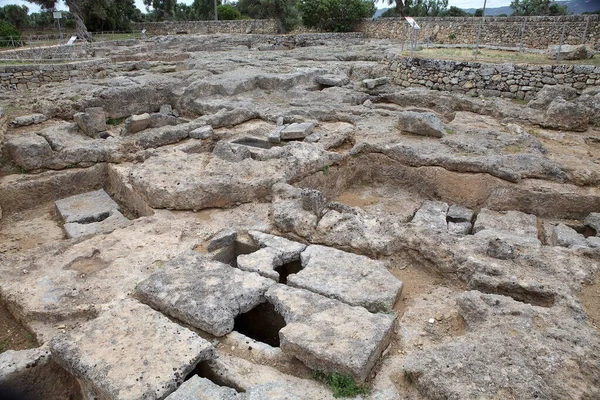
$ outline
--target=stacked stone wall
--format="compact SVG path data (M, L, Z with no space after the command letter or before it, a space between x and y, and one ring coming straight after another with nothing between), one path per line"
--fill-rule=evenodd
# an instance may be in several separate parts
M600 15L574 15L569 16L505 17L486 17L481 33L480 43L484 44L519 47L522 41L523 47L536 48L545 48L549 45L559 44L564 29L563 42L567 44L579 44L584 43L599 50L600 44ZM476 44L478 28L482 20L474 17L447 17L443 18L423 17L415 19L422 29L418 32L421 43L427 39L435 43L454 44ZM367 37L409 40L410 28L405 20L400 18L380 18L376 20L364 20L357 29L363 32Z
M91 76L104 69L110 63L110 59L96 59L94 60L56 64L32 64L28 65L0 66L0 91L33 89L45 83L65 81L73 79L84 78Z
M133 30L137 32L146 29L146 35L164 35L187 34L214 34L218 33L257 34L273 34L277 33L277 23L273 20L234 20L230 21L179 21L134 23Z
M421 86L436 90L454 91L472 95L498 96L530 100L542 88L547 85L568 85L580 90L593 86L600 86L600 67L592 65L545 65L523 64L493 64L474 62L462 62L415 58L409 58L388 54L383 62L387 64L393 82L404 87Z

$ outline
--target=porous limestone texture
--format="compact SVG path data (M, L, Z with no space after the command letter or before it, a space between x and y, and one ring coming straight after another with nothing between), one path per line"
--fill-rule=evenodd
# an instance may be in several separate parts
M83 223L73 222L65 223L63 227L68 238L80 238L102 233L109 233L125 226L131 222L117 210L111 210L108 216L100 221L95 222Z
M408 111L404 111L399 114L398 128L402 131L418 135L428 136L440 138L444 137L446 134L445 129L442 122L437 115L433 113Z
M78 124L79 128L88 136L94 138L100 138L104 136L100 134L108 129L106 122L106 114L102 107L91 107L85 109L85 112L78 113L73 116L74 121Z
M383 263L366 257L319 245L310 245L301 254L302 270L288 277L287 282L289 286L305 289L343 302L353 306L361 306L372 312L391 311L395 304L402 290L403 284L388 271Z
M287 325L279 331L281 343L280 347L284 353L297 358L310 368L326 372L337 372L349 375L359 381L365 381L375 363L390 342L396 316L388 314L373 314L361 307L353 307L336 300L327 298L303 289L299 289L277 284L269 289L265 295L268 300L284 318Z
M165 400L243 400L247 399L246 395L238 392L231 388L217 385L208 379L195 375L186 381L174 392L167 396Z
M58 200L55 203L58 212L65 223L88 223L101 221L110 215L112 211L119 210L119 205L102 189L95 191L81 194Z
M259 304L264 302L264 293L274 284L273 280L262 277L255 273L244 272L225 264L211 260L199 253L188 252L167 262L164 268L156 272L136 287L136 294L141 300L155 308L194 327L217 336L223 336L233 330L235 316L249 311Z
M448 229L447 218L448 205L446 203L435 201L425 201L421 206L412 219L412 223L426 228L432 230L444 231Z
M119 400L161 398L173 391L181 384L186 376L198 363L215 357L214 349L211 344L188 329L174 323L158 312L132 299L109 304L96 319L87 322L63 335L56 336L50 343L53 358L64 368L80 379L88 396Z

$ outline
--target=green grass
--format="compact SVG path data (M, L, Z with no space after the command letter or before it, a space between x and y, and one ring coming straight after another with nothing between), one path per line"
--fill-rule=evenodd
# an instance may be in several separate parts
M404 369L403 372L403 377L405 382L411 384L413 383L413 380L412 375L409 370Z
M325 166L321 169L321 170L324 175L328 175L330 167L331 166L327 165Z
M448 135L453 135L455 133L453 129L448 127L445 127L445 130Z
M105 122L109 125L116 126L121 124L124 120L124 118L110 118Z
M366 395L370 394L370 388L363 384L359 385L349 376L335 372L328 374L318 371L313 371L313 378L327 385L332 391L335 398L346 397L353 397L359 395Z
M523 105L528 104L529 100L514 98L513 97L512 101L517 104Z
M6 341L1 341L0 344L0 353L1 353L5 352L8 348L8 342Z

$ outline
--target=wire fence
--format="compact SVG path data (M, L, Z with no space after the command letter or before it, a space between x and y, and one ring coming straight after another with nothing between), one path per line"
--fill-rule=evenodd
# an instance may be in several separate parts
M104 31L90 33L92 39L88 41L78 39L75 34L62 34L32 35L25 37L4 37L0 38L0 60L8 60L25 61L35 63L45 63L50 62L74 60L86 57L88 50L102 43L110 41L121 41L145 39L146 37L145 33L139 32L126 32Z

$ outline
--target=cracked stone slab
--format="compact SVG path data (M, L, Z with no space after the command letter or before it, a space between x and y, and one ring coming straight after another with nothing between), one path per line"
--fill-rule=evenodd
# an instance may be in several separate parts
M309 291L278 284L270 288L265 295L268 301L272 303L288 324L279 331L280 347L285 354L296 357L310 368L326 372L337 372L349 375L359 381L364 381L368 376L375 363L390 342L395 322L395 315L378 313L374 314L361 307L354 307Z
M166 263L163 269L156 272L137 286L136 291L138 297L144 302L172 317L176 318L194 327L217 336L223 336L233 330L235 317L252 309L264 301L264 294L270 286L274 284L273 280L262 277L255 273L245 272L220 262L211 260L200 254L189 251Z
M448 206L446 203L435 201L430 201L428 200L423 202L423 203L412 219L412 223L416 225L422 226L428 229L438 231L444 231L448 229L446 217L448 210Z
M597 236L600 236L600 213L591 213L585 218L584 223L585 225L590 227L594 229L596 232Z
M298 242L292 241L282 237L265 233L258 231L248 231L249 234L255 242L262 248L266 247L278 253L283 263L287 263L299 260L300 258L300 253L306 249L306 245Z
M361 306L373 312L391 310L402 290L403 283L397 279L388 271L383 263L364 256L346 252L329 247L317 245L311 245L300 255L303 269L297 273L289 276L287 280L288 285L308 290L343 302L355 306Z
M247 399L246 394L240 393L233 389L228 387L220 386L205 378L203 378L195 374L193 377L186 381L174 392L169 395L165 400L242 400Z
M109 212L109 216L101 221L98 222L86 223L69 222L64 224L64 229L68 238L76 238L85 237L97 234L105 233L109 233L115 230L124 227L131 222L117 210L113 210Z
M255 272L263 276L276 281L279 281L279 273L274 269L284 264L278 252L271 248L262 248L255 252L248 254L244 254L237 257L237 267L242 270L251 272Z
M310 122L295 123L291 124L281 131L280 137L283 140L302 139L306 137L311 134L316 125L316 122L312 121Z
M112 211L119 210L119 205L102 189L95 191L81 194L58 200L55 203L57 210L65 223L86 223L98 221L104 219L110 215Z
M473 234L477 233L481 231L488 230L514 235L523 236L534 239L538 239L537 216L517 211L498 212L485 209L481 209L473 226Z
M190 330L172 322L160 313L132 299L128 299L108 305L98 317L81 325L65 334L56 337L49 343L53 358L64 368L80 379L88 395L105 399L133 400L162 398L177 388L200 361L215 358L215 352L211 344Z
M551 244L555 246L569 247L578 246L588 246L588 242L584 236L573 229L563 224L559 224L554 227L551 237Z

